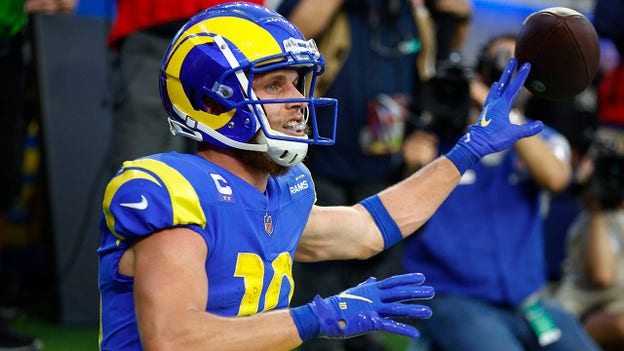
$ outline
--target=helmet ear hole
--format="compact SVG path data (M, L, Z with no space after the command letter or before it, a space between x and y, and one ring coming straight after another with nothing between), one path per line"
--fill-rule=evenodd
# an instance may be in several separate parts
M196 88L192 87L189 89L189 93L190 101L191 105L194 110L200 110L204 111L205 110L203 104L200 104L202 98L198 99L201 95L198 92Z
M214 99L208 96L204 95L203 95L201 100L203 105L201 109L211 114L215 115L219 115L225 112L225 109L223 105L219 103Z

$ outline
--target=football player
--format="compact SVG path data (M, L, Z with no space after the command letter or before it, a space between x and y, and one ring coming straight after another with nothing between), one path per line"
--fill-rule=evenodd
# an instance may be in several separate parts
M397 276L378 281L373 277L332 297L317 297L307 305L288 308L293 293L292 260L311 261L369 258L407 236L423 224L455 187L464 171L485 155L507 148L518 139L538 133L543 124L512 125L508 118L509 109L531 66L522 66L512 80L517 63L512 59L498 82L493 85L482 115L483 123L473 125L454 149L402 182L353 206L329 207L315 206L314 182L302 162L309 144L332 145L336 120L317 121L316 108L337 108L335 99L313 97L316 77L324 72L325 62L313 41L305 39L297 28L277 13L263 7L242 2L219 5L197 14L180 29L164 56L160 76L161 95L172 133L198 141L196 154L161 153L125 162L105 190L99 250L99 286L101 298L100 350L291 350L310 338L345 338L381 330L417 338L417 329L390 319L396 317L428 318L432 313L427 307L406 301L433 298L434 288L422 285L425 276L417 273Z

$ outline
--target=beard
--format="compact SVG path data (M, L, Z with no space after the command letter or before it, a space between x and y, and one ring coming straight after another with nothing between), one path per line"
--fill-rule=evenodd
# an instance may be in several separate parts
M232 150L234 155L247 165L255 169L273 176L280 176L286 174L291 167L287 166L282 166L278 164L269 157L267 153L233 148ZM258 143L258 135L257 133L249 143Z
M285 174L290 170L291 166L283 166L278 164L270 158L266 152L245 150L232 147L228 149L232 155L248 166L263 173L266 173L272 176L280 176ZM197 144L197 151L200 151L217 148L222 148L221 146L217 146L209 142L202 141ZM248 143L255 144L259 144L259 134L261 133L260 129ZM306 128L306 134L309 130L309 127Z
M289 171L290 167L286 166L282 166L276 163L264 152L252 151L248 150L236 149L232 149L235 156L247 165L272 176L279 176L283 175Z

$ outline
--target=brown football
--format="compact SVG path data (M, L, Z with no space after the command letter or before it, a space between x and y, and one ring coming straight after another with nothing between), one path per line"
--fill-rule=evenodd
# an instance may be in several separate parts
M542 98L558 100L572 97L584 90L593 80L598 70L600 53L599 38L593 25L585 16L574 10L563 7L552 7L530 14L524 21L518 35L515 50L515 55L520 65L526 62L530 62L531 66L530 74L524 84L526 88L534 94Z

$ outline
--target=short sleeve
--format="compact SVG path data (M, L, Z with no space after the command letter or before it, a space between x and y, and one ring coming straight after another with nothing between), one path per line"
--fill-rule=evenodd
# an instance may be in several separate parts
M118 237L139 237L170 227L193 224L205 227L206 219L197 194L192 184L177 170L163 162L151 159L141 159L124 163L124 167L120 171L109 183L104 194L103 207L107 228Z

